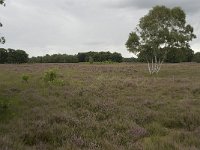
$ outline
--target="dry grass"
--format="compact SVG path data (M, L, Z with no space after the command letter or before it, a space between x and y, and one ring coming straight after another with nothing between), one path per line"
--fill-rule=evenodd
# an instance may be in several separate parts
M95 64L91 65L87 64L42 64L20 65L0 65L0 132L0 149L34 149L42 150L49 149L57 149L61 150L70 149L106 149L110 150L114 149L159 150L196 150L200 149L200 64L165 64L159 75L149 77L146 64L119 64L101 65ZM46 84L42 78L45 71L56 67L59 79L65 83ZM21 78L23 74L29 75L29 83L23 82Z

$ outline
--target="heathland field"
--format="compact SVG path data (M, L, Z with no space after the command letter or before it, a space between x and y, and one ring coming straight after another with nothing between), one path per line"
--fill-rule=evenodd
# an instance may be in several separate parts
M200 64L191 63L175 64L165 64L158 75L149 76L146 64L121 64L35 64L13 65L0 65L0 149L5 150L26 150L30 149L44 150L59 149L57 150L75 149L82 149L129 150L200 150Z

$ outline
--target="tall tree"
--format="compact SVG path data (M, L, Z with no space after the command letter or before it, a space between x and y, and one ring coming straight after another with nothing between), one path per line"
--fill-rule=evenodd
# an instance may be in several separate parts
M18 63L27 63L28 61L28 55L25 51L21 50L16 50L15 53L15 62Z
M0 64L3 64L7 62L7 60L8 54L6 49L2 48L0 48Z
M200 63L200 52L198 52L194 54L194 56L193 61L199 63Z
M4 44L5 42L5 38L4 37L0 37L0 43ZM5 7L5 3L4 0L0 0L0 5L4 5ZM3 25L0 21L0 27L4 26Z
M148 67L150 74L158 73L160 71L162 63L163 63L167 54L169 50L174 49L189 49L190 47L189 43L192 39L197 37L193 33L193 27L186 23L186 16L184 11L179 7L175 7L171 9L164 6L156 6L150 10L148 14L141 18L138 26L134 32L130 33L129 37L126 43L126 48L127 46L128 51L132 52L138 55L140 53L145 54L145 58L148 63ZM152 63L152 65L149 64Z

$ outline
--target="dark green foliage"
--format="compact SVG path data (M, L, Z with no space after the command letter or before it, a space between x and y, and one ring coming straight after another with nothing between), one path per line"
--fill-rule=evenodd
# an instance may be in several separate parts
M78 55L57 54L55 54L51 55L47 54L44 56L40 56L36 57L28 58L28 54L25 51L21 50L8 49L8 50L1 48L0 51L0 63L28 63L26 62L33 63L72 63L85 62L89 62L89 58L92 57L94 62L107 62L105 61L114 62L122 62L122 58L123 59L120 53L100 52L94 52L82 53L78 53Z
M138 62L147 62L146 57L146 53L143 51L138 54L138 59L137 57Z
M43 57L41 56L37 56L39 57L33 57L29 58L29 63L43 63Z
M28 55L25 51L21 50L16 50L15 53L15 59L17 60L14 60L18 63L27 63L28 61Z
M193 61L196 62L200 63L200 52L198 52L194 54L194 56Z
M193 59L194 55L194 51L191 49L183 49L183 51L182 51L184 55L184 60L183 58L184 62L191 62Z
M16 53L14 49L8 49L7 51L8 55L7 59L7 63L15 63L16 59Z
M111 57L111 60L114 62L122 62L123 58L122 58L121 54L114 52Z
M190 49L170 49L167 54L166 61L167 62L174 63L187 62L191 62L194 54L194 51Z
M29 61L31 63L78 63L78 59L76 55L75 56L71 55L63 54L58 54L48 55L48 54L46 55L42 57L43 56L34 57L30 58Z
M0 4L3 5L4 3L5 5L4 0L0 0Z
M191 49L178 49L174 48L176 49L169 49L165 59L166 62L171 63L189 62L191 62L193 58L194 54L194 51ZM141 62L146 62L146 54L148 54L144 51L143 51L139 53L138 57L138 61Z
M139 51L140 41L139 43L140 38L139 37L135 32L131 32L129 35L129 37L126 43L126 48L127 46L128 51L136 53L135 52L137 53Z
M92 57L94 60L94 62L104 62L106 61L119 62L119 63L122 62L123 57L122 57L120 53L113 52L115 53L107 52L95 52L89 51L91 52L83 53L78 53L77 57L78 57L79 62L89 62L89 58Z
M85 62L86 60L86 58L87 54L85 53L78 53L77 58L78 56L78 61L81 62Z
M123 62L138 62L138 59L133 57L129 58L123 58Z
M23 63L27 63L28 61L28 55L25 51L21 50L8 49L8 52L7 63L20 63L18 64Z
M17 64L26 63L28 62L28 55L25 51L21 50L7 49L9 50L2 48L0 50L0 62L1 64L8 63L13 63Z
M0 48L0 63L2 64L6 62L7 62L7 60L8 54L6 49L2 48Z

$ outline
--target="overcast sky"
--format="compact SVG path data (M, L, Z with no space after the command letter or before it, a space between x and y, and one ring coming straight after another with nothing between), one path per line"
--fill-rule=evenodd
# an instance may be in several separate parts
M193 50L200 51L200 1L198 0L140 0L6 0L6 7L0 7L0 20L4 26L0 30L1 35L3 34L6 38L6 44L0 46L2 47L26 50L31 56L35 56L49 54L58 53L77 54L78 52L95 51L103 51L120 52L125 57L132 57L131 53L127 52L125 45L127 39L130 32L134 30L140 18L147 14L149 9L156 5L165 5L170 7L181 6L185 11L187 15L187 20L195 29L195 33L199 38L195 39L191 44Z

